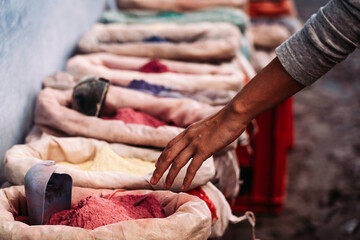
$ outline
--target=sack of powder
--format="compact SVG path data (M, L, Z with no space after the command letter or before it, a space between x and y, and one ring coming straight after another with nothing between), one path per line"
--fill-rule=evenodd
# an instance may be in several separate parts
M107 196L115 193L114 197L129 195L150 195L158 199L165 213L165 218L149 218L127 221L123 221L95 228L94 230L62 225L44 225L30 226L20 221L14 220L27 216L27 207L24 186L15 186L0 190L0 239L9 239L18 240L27 239L31 240L44 239L55 239L59 240L84 239L141 239L145 240L152 239L208 239L211 229L211 215L205 203L196 197L183 193L175 193L168 191L160 191L140 190L130 191L120 190L120 191L97 189L73 187L72 194L72 203L74 204L91 195L96 197Z
M67 138L56 137L45 134L38 140L22 145L16 145L6 152L3 164L4 168L5 177L10 183L18 185L24 184L24 177L27 171L35 164L45 160L50 160L54 161L60 171L68 174L72 177L74 186L113 189L117 188L128 189L162 189L167 175L167 171L157 185L151 185L149 181L152 175L151 167L157 160L161 152L160 150L135 147L122 144L114 143L110 144L104 141L94 139L78 137L65 137ZM213 159L212 157L203 163L196 175L190 187L193 188L203 185L213 178L215 174ZM139 165L137 171L144 168L145 172L138 174L128 172L129 169L136 169L137 163L130 165L126 163L124 159L115 159L120 157L132 159L141 159L148 164L143 168ZM171 189L173 191L180 191L189 163L178 174ZM106 155L110 150L105 151L105 161L101 162L98 161L90 162L96 158L96 154L107 149L111 149L110 155ZM118 172L125 163L125 172ZM68 166L71 165L81 165L79 168ZM93 169L83 170L87 167L93 167ZM144 174L144 173L150 169L150 173ZM106 160L106 157L112 160Z
M203 22L201 23L178 24L172 23L165 23L150 25L134 24L130 25L113 23L105 25L99 23L95 25L80 38L78 45L79 50L84 53L107 52L127 56L139 56L153 58L160 58L202 62L207 61L214 61L219 62L229 60L236 56L236 53L241 46L241 33L233 24L217 22L218 23L209 23ZM154 37L165 39L161 42L144 42L144 40Z

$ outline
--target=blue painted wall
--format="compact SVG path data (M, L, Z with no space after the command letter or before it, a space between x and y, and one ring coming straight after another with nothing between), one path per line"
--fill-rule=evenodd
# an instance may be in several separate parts
M1 163L7 149L18 143L22 143L33 122L33 112L37 94L41 88L41 82L44 77L55 71L64 69L65 63L69 56L73 53L77 41L82 33L88 29L97 21L105 6L105 0L21 0L0 0L0 80L1 84L0 91L0 157ZM4 180L0 163L0 183Z

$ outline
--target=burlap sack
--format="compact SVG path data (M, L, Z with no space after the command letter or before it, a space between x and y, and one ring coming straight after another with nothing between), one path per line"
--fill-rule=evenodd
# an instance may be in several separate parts
M161 62L167 66L171 72L161 73L143 73L138 70L150 59L146 58L141 58L118 56L106 53L96 53L98 54L78 55L72 58L68 61L66 70L77 79L92 75L99 76L108 79L111 83L126 87L134 79L140 79L153 84L161 85L172 88L177 91L184 92L197 92L201 90L227 90L238 91L244 86L245 75L241 66L242 64L239 56L234 58L232 62L219 65L204 64L196 63L188 63L176 61L167 61L161 60Z
M38 96L35 112L35 124L48 133L56 134L60 136L81 136L95 138L112 142L159 147L165 147L168 142L183 130L184 127L217 112L221 108L200 103L190 99L160 98L141 92L114 86L110 86L106 97L105 110L123 108L127 107L137 109L161 120L165 122L172 123L180 127L170 126L161 126L156 128L148 126L136 124L126 124L122 121L118 120L105 120L95 117L88 116L80 113L70 108L72 90L65 91L61 91L48 88L41 91Z
M173 239L206 239L210 236L211 218L211 214L205 203L198 198L184 193L173 193L169 191L156 191L142 190L118 192L119 195L134 194L150 194L155 196L160 202L165 212L166 218L152 218L127 221L120 222L100 227L93 230L87 230L82 228L72 227L61 225L43 225L31 226L13 219L19 214L27 215L27 208L25 196L25 191L23 186L16 186L0 190L0 239L24 240L52 239L64 240L77 239L142 239L146 240ZM72 196L72 204L76 203L80 200L92 194L101 195L105 195L113 193L115 191L107 190L73 187Z
M248 0L205 0L207 1L200 0L196 1L182 0L155 0L151 1L145 0L117 0L117 4L120 9L143 9L167 11L188 11L202 9L219 6L226 6L240 8L244 8Z
M56 162L66 162L78 164L90 160L94 159L96 152L105 146L109 146L112 150L121 156L131 158L138 158L147 161L156 162L161 152L157 150L134 147L121 144L109 144L103 141L93 139L76 137L70 138L60 138L47 135L38 140L22 145L16 145L6 152L3 164L5 177L10 183L18 185L24 184L24 177L27 171L35 164L43 160L52 160ZM68 166L58 165L59 171L67 173L72 177L74 186L97 188L102 188L145 189L162 189L167 175L167 171L156 186L149 183L152 173L142 176L137 176L120 172L106 172L84 171L73 168ZM196 175L190 187L193 188L203 185L214 177L215 171L213 159L209 158L202 165ZM186 172L188 163L179 173L170 189L174 191L180 191Z
M91 29L83 35L78 44L79 50L85 53L102 52L108 52L120 55L133 56L140 56L154 58L162 58L192 61L220 61L232 59L240 47L241 39L240 31L233 25L226 23L204 23L182 24L163 23L154 25L138 25L110 24L106 25L102 24L97 24ZM165 39L170 42L143 42L143 40L152 36L156 36Z

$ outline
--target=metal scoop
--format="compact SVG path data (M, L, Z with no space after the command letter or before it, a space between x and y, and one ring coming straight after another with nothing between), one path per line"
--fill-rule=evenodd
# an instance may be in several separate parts
M100 117L105 101L106 96L109 86L109 82L107 79L95 77L88 77L79 82L73 89L72 102L72 107L73 109L86 115Z
M29 169L25 176L25 190L30 221L30 225L39 225L46 224L50 217L55 213L63 210L70 209L71 203L72 179L70 175L56 172L56 166L54 161L44 161L35 165Z

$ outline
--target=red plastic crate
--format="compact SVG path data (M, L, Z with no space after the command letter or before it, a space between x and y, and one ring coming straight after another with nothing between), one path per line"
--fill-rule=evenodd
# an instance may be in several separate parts
M248 13L251 18L276 18L280 16L295 16L296 12L294 4L292 0L250 0L249 4L248 5Z
M251 139L251 144L254 151L250 156L245 147L237 147L236 152L241 170L241 179L243 183L238 197L229 201L234 212L241 212L249 210L259 213L279 213L283 208L286 196L287 174L287 150L294 144L293 125L292 99L288 99L277 107L262 114L257 117L258 131Z

